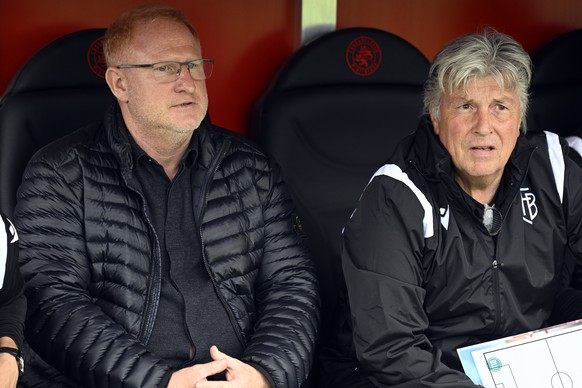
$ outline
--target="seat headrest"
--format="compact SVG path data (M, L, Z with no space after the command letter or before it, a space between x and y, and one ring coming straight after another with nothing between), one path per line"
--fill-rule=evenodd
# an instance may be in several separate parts
M31 156L46 144L73 131L82 126L101 120L106 109L114 100L104 78L106 67L102 47L102 39L105 29L88 29L66 35L45 46L30 58L17 73L0 99L0 208L5 214L12 215L16 199L16 191L20 183L23 171Z
M279 72L272 86L275 90L282 91L296 88L328 85L351 84L401 83L406 84L417 83L422 84L426 77L426 68L427 60L418 49L404 39L385 31L372 28L356 27L334 31L323 36L300 48Z
M527 118L528 130L548 130L563 136L582 136L582 116L577 112L582 103L582 29L577 29L563 34L545 44L532 55L533 71L530 93L531 94L530 107Z
M582 29L577 29L561 35L544 45L532 55L532 60L534 68L532 79L532 86L556 85L561 84L569 84L573 82L582 83Z
M29 92L38 90L99 87L105 87L104 75L106 68L102 47L102 40L106 29L89 29L71 33L56 40L44 47L31 57L20 69L8 87L5 95Z
M356 205L361 192L374 173L389 157L395 146L402 138L415 130L423 110L423 86L430 67L429 62L419 50L404 39L385 31L371 28L357 27L331 32L302 47L284 64L267 91L256 103L252 117L251 134L275 160L280 167L299 216L320 275L322 306L322 322L330 321L337 301L337 293L343 283L339 258L341 231Z

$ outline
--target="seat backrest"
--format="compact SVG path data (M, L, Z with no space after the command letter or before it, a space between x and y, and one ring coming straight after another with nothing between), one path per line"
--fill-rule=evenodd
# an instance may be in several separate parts
M531 87L531 103L527 121L529 130L549 130L563 136L577 135L582 137L582 116L578 110L582 105L582 29L577 29L561 35L545 44L532 54L533 71Z
M531 91L531 104L528 116L528 130L549 130L567 138L571 148L577 152L570 152L571 157L577 164L582 165L582 116L578 110L582 107L582 29L577 29L561 35L545 44L532 55L533 71ZM570 286L582 290L582 265L575 265Z
M22 173L32 155L44 145L84 125L101 120L106 107L113 99L104 79L104 75L106 67L102 47L102 39L105 29L88 29L65 35L41 49L24 64L12 80L5 93L0 99L0 210L11 216L15 205L16 191L21 181Z
M386 31L369 28L349 28L335 31L323 36L300 48L282 68L263 97L256 103L250 133L279 164L295 204L319 271L323 304L322 326L326 326L336 306L338 291L344 286L339 257L341 231L354 208L363 189L373 174L390 155L401 138L414 131L422 113L422 88L429 70L429 62L420 51L403 39Z

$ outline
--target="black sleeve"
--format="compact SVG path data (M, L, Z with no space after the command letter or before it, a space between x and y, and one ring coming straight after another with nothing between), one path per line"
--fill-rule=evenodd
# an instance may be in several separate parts
M18 236L16 230L11 222L3 215L1 215L0 222L0 328L0 337L8 336L14 340L20 348L23 341L23 334L24 322L26 311L26 301L23 291L24 283L18 265Z
M342 235L342 268L345 276L353 326L353 341L358 361L372 383L379 387L409 388L414 387L476 387L465 374L444 364L441 359L442 351L430 342L428 335L430 325L429 318L424 307L425 297L423 265L426 235L424 218L426 213L421 201L411 188L412 184L398 167L386 166L367 186Z
M313 358L315 342L319 325L319 315L320 301L314 263L303 240L295 230L292 221L294 208L278 167L263 167L257 169L257 188L261 191L265 234L259 275L255 285L255 296L258 318L254 326L254 332L248 343L241 360L256 368L264 375L273 387L295 387L302 386L310 371Z
M561 290L556 296L553 310L549 322L550 325L555 325L568 322L582 318L582 290L580 290L569 287Z

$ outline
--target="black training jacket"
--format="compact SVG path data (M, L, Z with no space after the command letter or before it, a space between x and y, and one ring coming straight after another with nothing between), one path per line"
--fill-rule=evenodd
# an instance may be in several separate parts
M557 297L566 291L571 263L566 253L569 249L580 263L582 256L582 170L567 157L568 148L564 140L549 132L521 135L504 173L503 184L495 205L504 217L497 237L491 236L483 226L482 215L474 213L454 180L450 157L434 133L429 119L425 116L417 131L402 143L389 163L378 170L364 191L357 207L343 233L342 263L347 285L353 325L353 340L360 367L374 387L426 387L457 388L474 386L463 373L456 352L457 348L546 326Z
M36 154L27 166L19 192L15 216L21 240L21 268L25 279L29 310L25 339L39 356L53 365L26 372L25 386L58 386L57 382L75 383L87 387L157 387L169 371L167 363L144 348L151 334L158 306L161 284L161 267L158 243L133 173L133 161L127 131L120 129L123 123L116 105L106 112L103 124L84 128L46 147ZM293 208L278 169L256 148L241 136L213 126L205 121L199 127L200 147L195 176L194 206L197 224L191 230L200 237L203 260L245 352L241 359L263 371L274 387L299 387L310 371L319 318L319 298L313 264L301 238L293 230ZM33 353L31 362L41 364Z
M19 348L23 345L23 330L26 311L26 300L23 292L24 288L24 283L18 265L18 251L19 245L18 238L18 234L13 224L4 214L0 214L0 337L9 337L13 339Z

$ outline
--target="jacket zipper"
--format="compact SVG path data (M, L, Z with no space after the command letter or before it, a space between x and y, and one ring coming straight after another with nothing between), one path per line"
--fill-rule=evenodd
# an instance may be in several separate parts
M246 347L246 342L230 307L226 301L223 294L219 290L205 254L205 246L202 234L202 215L204 214L206 207L208 195L208 186L211 179L217 171L219 163L225 155L226 150L230 144L230 140L225 140L220 149L217 156L213 161L209 170L210 171L205 180L203 186L203 201L197 218L199 227L198 229L202 258L206 270L211 280L214 289L229 318L230 323L233 327L238 340L243 347Z
M501 318L501 311L500 280L500 276L499 271L502 271L503 263L497 260L498 255L497 248L498 250L497 237L496 235L493 239L495 246L494 250L495 254L495 257L492 263L493 279L494 285L495 301L494 301L496 309L494 326L492 332L495 336L499 329ZM520 181L511 183L511 188L508 192L506 201L507 200L511 199L512 202L517 195L525 177L525 174ZM536 146L527 157L527 168L529 168L529 164L534 151L538 148ZM509 211L509 207L508 206L502 218L505 220Z
M195 345L191 335L190 329L187 323L184 319L183 324L184 328L188 338L190 346L190 351L194 350L193 351L193 353L190 353L190 360L189 360L184 364L187 365L193 361L197 353L197 348ZM182 303L185 309L186 302L182 293L183 292L179 292ZM173 286L176 290L180 290L176 284L172 278L170 277L170 281Z
M138 338L142 343L147 344L152 333L156 315L157 307L159 303L159 299L161 284L161 255L158 236L148 215L145 204L146 202L144 196L137 190L127 183L126 179L126 185L137 194L138 194L142 201L142 211L147 223L155 238L154 245L154 255L151 266L152 270L152 279L149 283L146 298L144 313L145 320L143 321L139 331Z
M495 258L492 263L494 293L495 315L495 319L492 334L496 334L498 330L501 319L501 308L500 285L499 272L503 266L503 263L499 263L497 259ZM496 244L495 250L497 250L497 244Z

